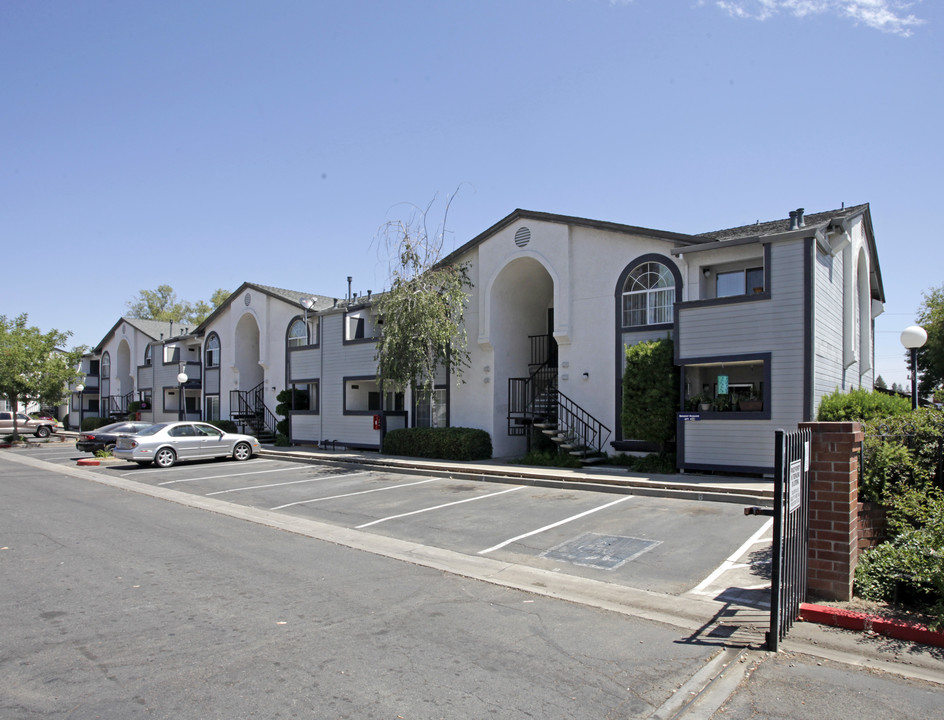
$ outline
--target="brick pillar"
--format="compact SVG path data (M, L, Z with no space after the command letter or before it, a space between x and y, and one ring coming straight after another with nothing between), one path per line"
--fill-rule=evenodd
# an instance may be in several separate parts
M858 558L858 478L861 442L864 436L861 425L856 422L825 422L821 423L801 423L800 428L810 428L812 432L810 476L810 530L808 563L808 594L825 599L844 601L852 598L854 573Z

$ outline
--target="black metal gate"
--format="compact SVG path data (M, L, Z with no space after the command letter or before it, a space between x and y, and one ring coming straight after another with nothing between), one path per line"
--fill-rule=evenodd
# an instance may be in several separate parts
M766 636L768 649L777 652L779 644L799 615L800 604L806 600L807 586L809 532L809 476L811 429L803 429L792 433L776 430L775 482L771 600L770 628Z

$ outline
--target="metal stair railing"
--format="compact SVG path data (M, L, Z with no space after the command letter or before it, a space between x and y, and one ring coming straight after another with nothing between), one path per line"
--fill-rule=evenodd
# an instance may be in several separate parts
M231 420L244 425L248 425L256 436L263 434L276 434L276 417L266 406L264 402L264 382L247 391L234 390L230 392Z
M569 444L579 448L598 453L603 452L603 448L611 433L609 428L561 392L557 391L557 419L558 433L568 438Z

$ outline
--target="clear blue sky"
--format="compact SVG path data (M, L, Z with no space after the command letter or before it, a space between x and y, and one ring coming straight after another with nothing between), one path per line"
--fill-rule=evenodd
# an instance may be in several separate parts
M218 286L232 291L244 280L342 297L351 274L355 291L381 290L388 273L374 240L383 222L408 215L405 203L423 205L461 189L449 212L447 251L473 237L517 207L691 233L782 217L798 206L812 212L870 202L888 301L878 328L877 368L888 382L905 382L906 370L897 334L912 322L923 291L944 283L941 222L944 13L941 2L885 0L438 0L425 2L166 0L159 2L83 0L0 0L0 232L4 261L0 314L29 313L31 324L74 332L73 342L95 345L141 289L169 283L184 300L207 299Z

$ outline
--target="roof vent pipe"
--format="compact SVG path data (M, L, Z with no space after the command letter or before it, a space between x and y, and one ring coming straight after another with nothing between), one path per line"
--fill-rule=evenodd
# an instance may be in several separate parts
M797 216L797 223L799 228L805 227L804 212L805 212L804 208L798 208L796 212Z
M789 214L790 219L790 223L789 230L794 230L798 229L798 220L796 211L790 211Z
M352 296L351 295L351 290L352 276L347 276L348 289L347 296L347 300L350 301Z

